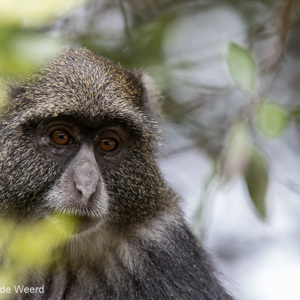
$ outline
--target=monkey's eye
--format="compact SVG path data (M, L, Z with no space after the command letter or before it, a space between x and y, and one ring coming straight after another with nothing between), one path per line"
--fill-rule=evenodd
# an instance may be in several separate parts
M58 145L66 145L70 143L72 139L71 136L68 131L64 130L56 130L50 134L50 139L51 137L52 141Z
M118 143L115 139L111 138L103 138L99 141L98 145L102 151L108 152L112 152L113 151L117 148L119 144Z

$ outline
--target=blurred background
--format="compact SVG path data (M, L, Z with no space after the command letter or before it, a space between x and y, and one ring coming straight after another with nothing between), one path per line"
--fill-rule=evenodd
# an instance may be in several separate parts
M300 141L300 34L299 2L291 0L240 1L236 0L59 0L0 0L0 85L3 75L17 78L26 76L45 58L64 46L85 47L100 55L110 58L126 67L144 70L153 78L162 95L162 110L165 117L163 142L158 160L162 171L170 184L183 196L182 208L195 233L212 256L219 269L224 283L238 300L299 300L300 256L300 161L299 157ZM5 101L5 86L0 91L1 101Z

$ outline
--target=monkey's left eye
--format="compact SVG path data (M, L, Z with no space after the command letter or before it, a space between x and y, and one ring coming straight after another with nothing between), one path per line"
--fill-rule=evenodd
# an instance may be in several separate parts
M50 134L50 139L51 137L52 141L58 145L66 145L70 143L72 139L71 136L68 131L64 130L55 130L54 132Z
M111 152L115 150L118 146L119 145L117 141L113 138L103 138L99 141L98 145L102 151L109 152Z

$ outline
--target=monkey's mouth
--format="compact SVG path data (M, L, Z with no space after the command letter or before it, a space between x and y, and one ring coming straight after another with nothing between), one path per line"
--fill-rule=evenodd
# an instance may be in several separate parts
M78 234L85 231L92 229L97 226L102 216L101 212L95 210L71 208L65 208L59 209L54 211L53 214L61 219L61 225L65 227L70 233L70 235Z
M102 216L103 218L103 213L101 210L97 209L86 208L68 207L63 207L56 209L56 212L68 215L72 215L82 217L86 217L92 219L99 220Z

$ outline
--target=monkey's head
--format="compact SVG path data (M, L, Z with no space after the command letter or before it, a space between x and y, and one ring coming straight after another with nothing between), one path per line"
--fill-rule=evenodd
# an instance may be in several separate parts
M59 212L80 216L83 220L92 224L104 220L121 228L139 223L158 214L173 205L173 193L164 182L155 162L155 153L158 133L154 99L155 94L147 82L145 75L125 69L111 61L95 55L85 49L69 49L60 54L26 85L15 93L1 119L0 133L0 212L2 216L12 217L18 220L43 218L54 212Z

